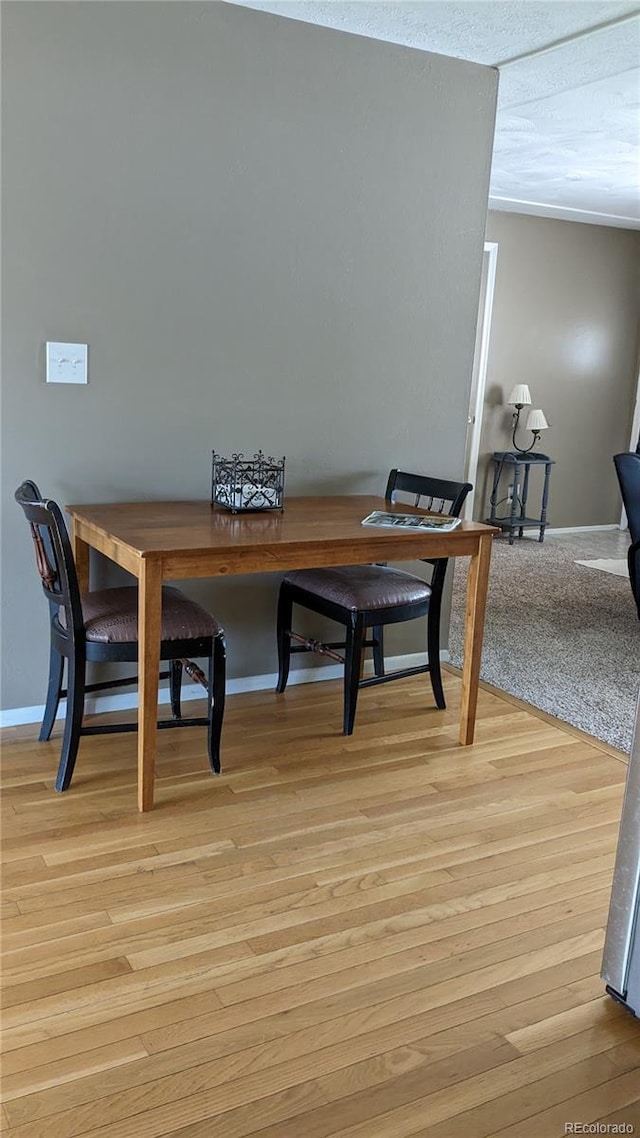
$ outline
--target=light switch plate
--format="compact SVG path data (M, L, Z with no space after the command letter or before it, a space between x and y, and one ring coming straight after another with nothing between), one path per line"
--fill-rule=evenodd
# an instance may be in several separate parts
M46 383L84 384L88 383L87 370L88 345L83 344L60 342L46 342Z

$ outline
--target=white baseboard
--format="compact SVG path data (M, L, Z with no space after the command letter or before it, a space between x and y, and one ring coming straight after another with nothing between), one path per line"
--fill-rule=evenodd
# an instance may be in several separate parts
M620 530L620 526L615 525L613 526L560 526L554 529L549 526L544 528L544 536L550 535L560 537L564 534L588 534L605 533L605 531ZM526 534L535 534L536 538L540 533L540 526L522 526ZM509 533L509 529L505 529L501 532L503 537L507 537ZM517 524L514 528L518 528Z
M557 535L587 532L610 531L619 531L621 527L617 524L610 524L606 525L578 526L573 527L545 528L545 535Z
M136 690L127 693L105 696L87 697L85 704L85 714L99 714L108 712L138 709L138 694ZM288 684L293 685L337 679L343 675L343 668L339 663L315 668L291 669ZM277 682L277 673L227 679L226 690L227 695L251 691L274 690ZM44 704L0 711L0 728L18 726L41 722L44 714ZM386 662L390 671L407 667L419 666L426 659L422 652L387 658ZM194 684L188 687L184 683L181 697L182 703L203 698L203 688ZM159 705L169 704L168 687L164 684L159 688ZM62 700L55 719L64 719L66 714L66 701ZM447 650L439 653L444 662L451 659ZM367 671L372 667L367 661Z

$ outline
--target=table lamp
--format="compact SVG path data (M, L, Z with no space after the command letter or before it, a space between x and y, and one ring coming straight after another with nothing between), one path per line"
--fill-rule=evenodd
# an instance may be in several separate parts
M525 448L517 445L516 436L523 407L532 403L530 391L526 384L516 384L512 390L507 402L516 409L513 415L512 443L515 451L519 454L526 454L533 450L540 437L541 431L549 427L544 413L541 409L532 409L527 416L526 429L533 433L533 439L529 447Z

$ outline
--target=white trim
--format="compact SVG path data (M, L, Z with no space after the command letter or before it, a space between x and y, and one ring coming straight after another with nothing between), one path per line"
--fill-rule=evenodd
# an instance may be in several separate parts
M515 212L523 214L553 218L563 220L631 229L640 229L640 218L636 218L595 212L544 203L521 200L490 195L489 199L488 208L499 211Z
M488 365L489 348L498 252L498 242L485 242L483 253L483 272L484 270L484 254L488 255L483 309L478 314L480 332L473 369L474 380L469 411L470 424L469 445L465 471L465 480L471 483L473 487L465 501L462 513L463 519L472 520L483 418L484 402Z
M635 405L630 438L629 449L635 451L640 434L640 372L639 370L636 389Z
M607 531L618 531L620 528L618 524L609 524L607 525L601 525L579 526L570 527L550 528L545 528L545 534L555 535L586 532Z
M114 711L133 710L138 708L138 695L135 691L125 694L87 698L85 705L86 714L100 714ZM277 672L227 680L226 695L252 691L274 690L277 682ZM290 674L288 685L339 679L343 676L343 667L337 663L316 668L293 669ZM0 711L0 727L5 728L41 722L44 714L44 705L34 705ZM423 652L387 658L386 663L391 670L418 666L426 660ZM181 697L182 703L204 698L202 689L195 686L183 689ZM162 684L159 690L159 705L169 704L168 688ZM66 716L66 701L62 700L56 718L61 721ZM443 662L451 659L447 650L440 653Z

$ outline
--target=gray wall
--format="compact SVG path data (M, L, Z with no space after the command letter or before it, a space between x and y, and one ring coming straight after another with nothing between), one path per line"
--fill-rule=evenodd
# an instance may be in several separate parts
M638 375L640 292L640 232L508 213L489 213L486 238L499 244L484 415L474 515L479 519L488 516L490 453L511 448L512 409L504 405L515 382L528 383L535 407L542 407L550 425L536 448L557 460L552 470L548 523L553 527L618 524L622 509L611 455L628 448ZM537 479L531 502L539 506L542 471L534 471ZM533 436L519 429L517 442L528 447ZM526 407L520 421L526 423Z
M287 493L381 492L393 464L457 477L461 472L485 219L497 76L495 71L222 3L5 3L3 12L4 332L3 378L4 672L2 707L40 703L45 695L46 609L35 576L28 532L11 495L24 476L34 478L46 494L63 502L208 497L211 449L287 455ZM191 583L190 592L212 606L227 627L231 676L273 671L275 577ZM48 340L88 342L90 381L86 388L44 385L44 343ZM115 579L99 563L98 580Z

